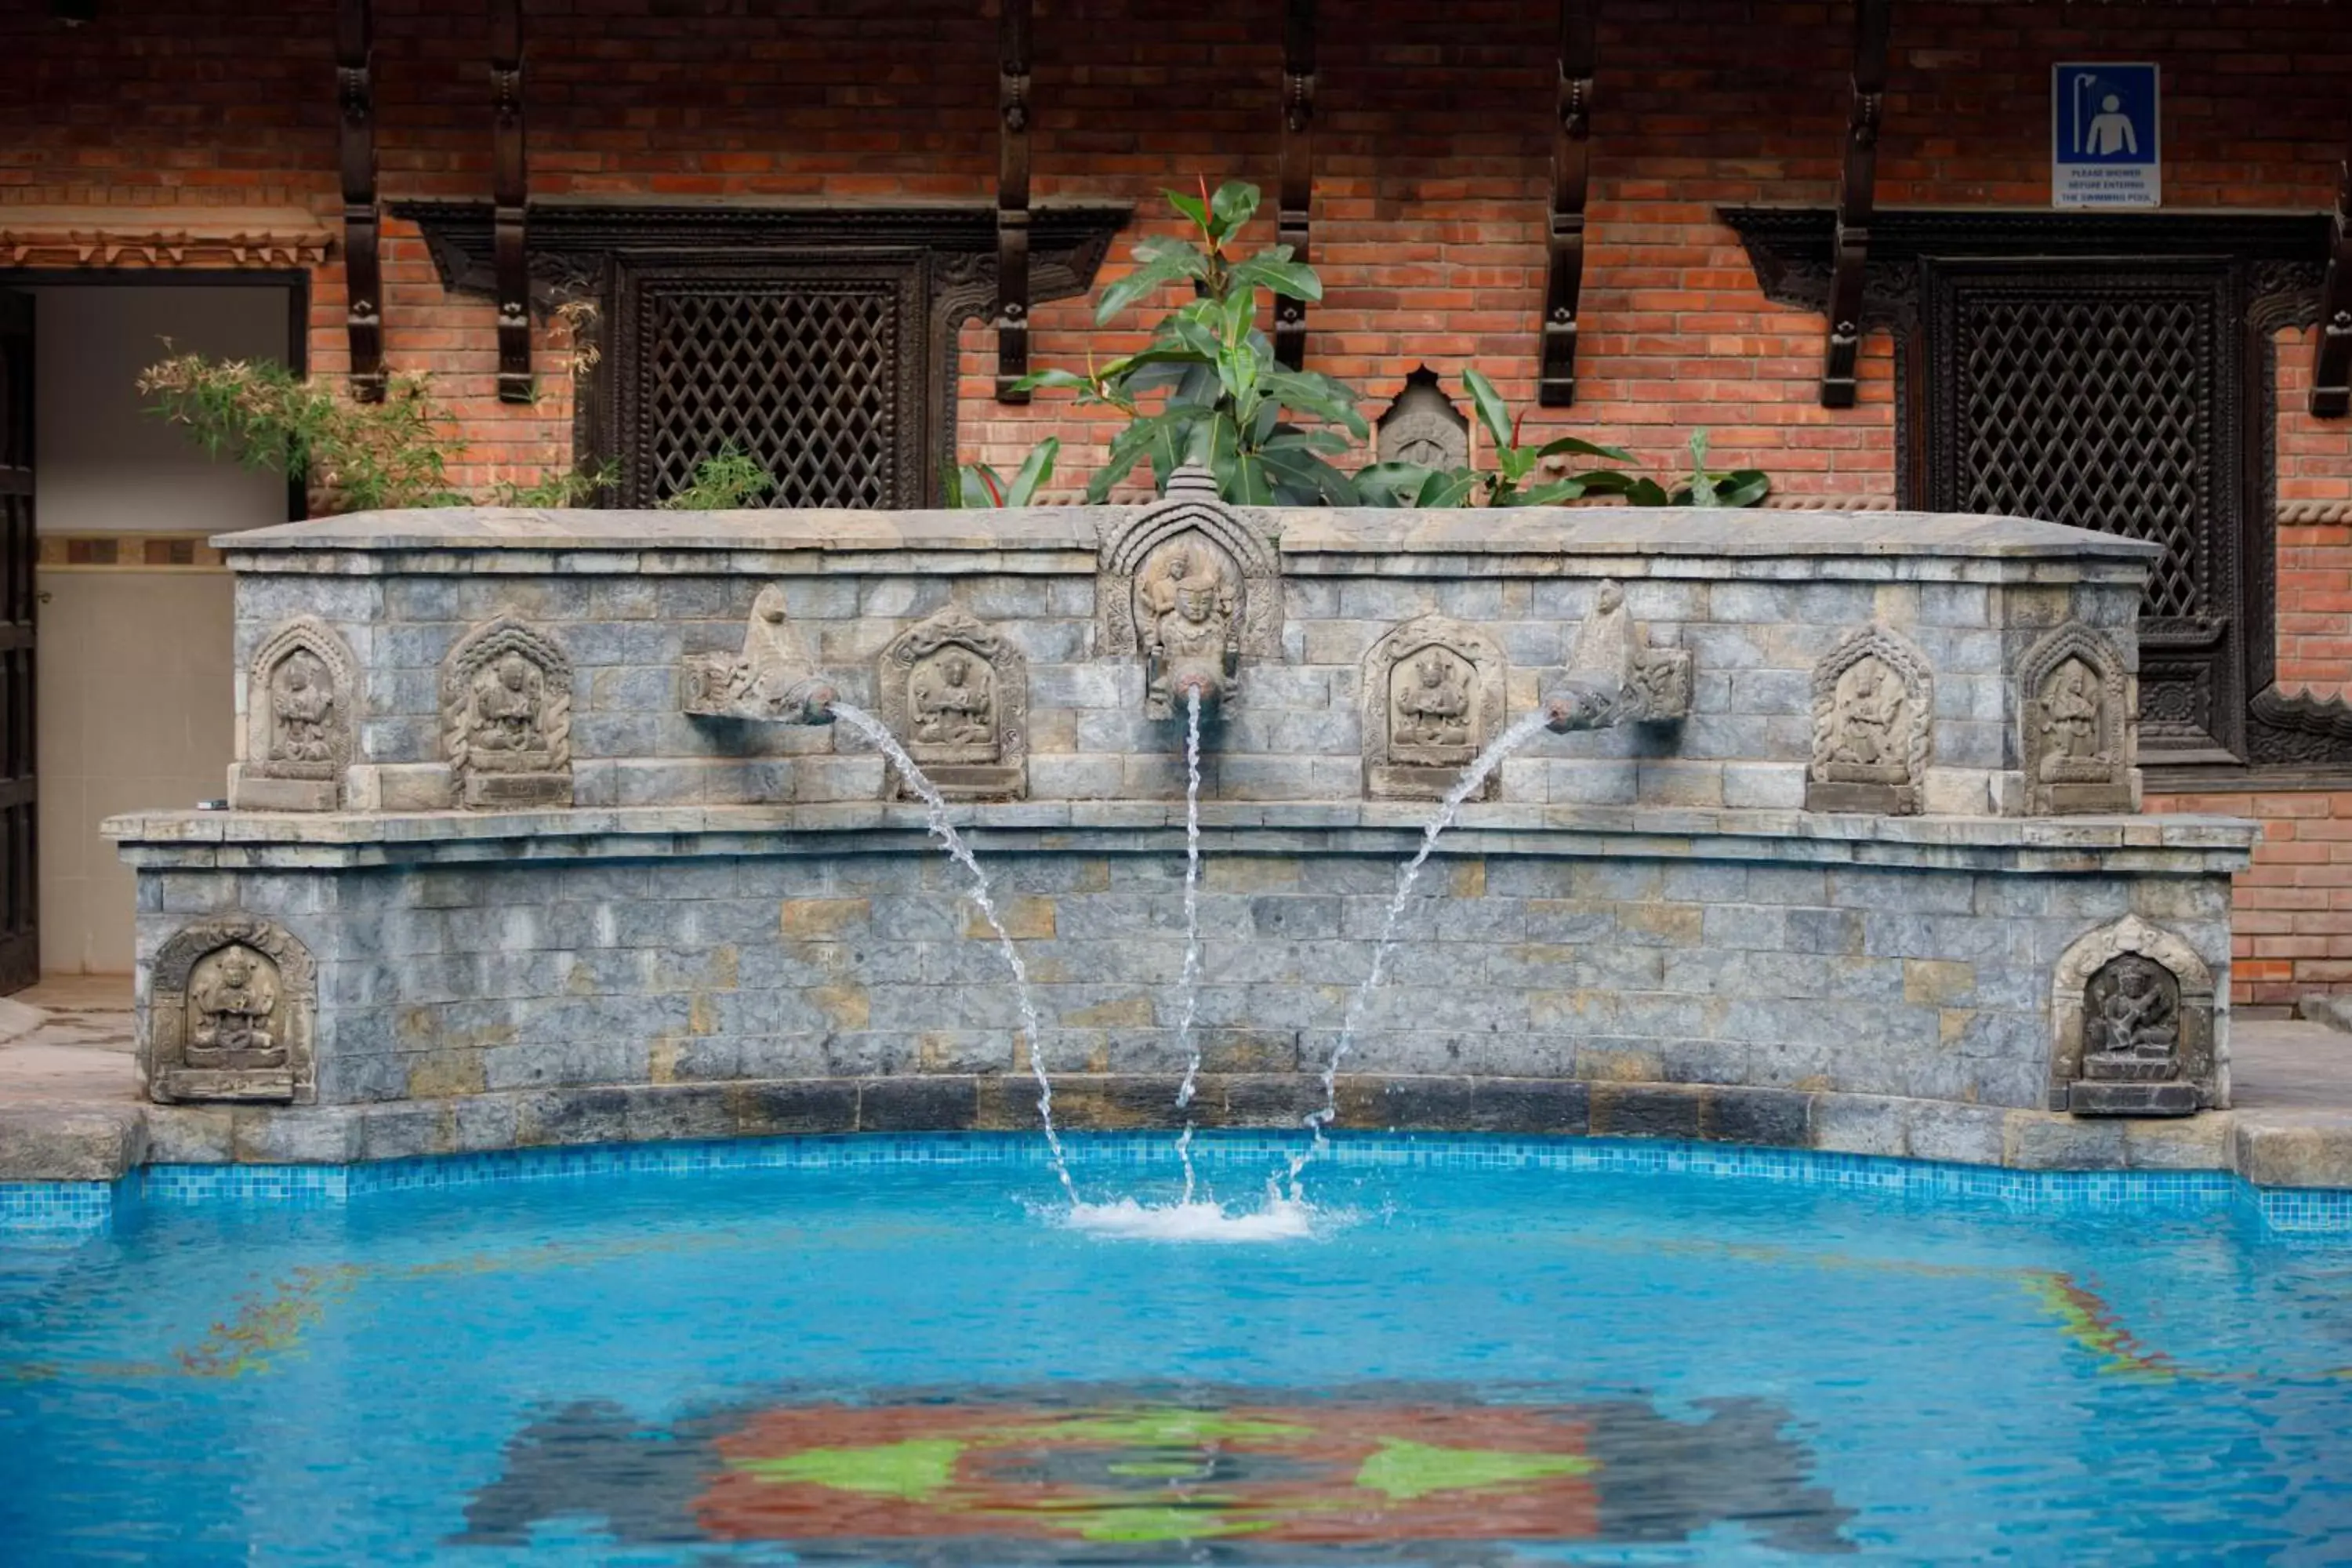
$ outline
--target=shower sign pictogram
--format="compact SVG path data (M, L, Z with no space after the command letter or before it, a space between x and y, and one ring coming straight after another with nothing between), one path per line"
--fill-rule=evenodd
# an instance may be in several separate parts
M2151 63L2076 63L2053 66L2052 201L2059 208L2158 207L2161 202L2160 116L2158 67Z

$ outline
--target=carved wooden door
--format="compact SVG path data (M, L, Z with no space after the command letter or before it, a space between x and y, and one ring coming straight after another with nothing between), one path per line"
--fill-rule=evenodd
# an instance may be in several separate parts
M1926 270L1927 503L1936 510L2027 515L2161 543L2141 610L2140 752L2147 763L2227 763L2245 757L2246 671L2241 577L2245 457L2241 437L2240 281L2230 261L2084 259L1929 261Z
M39 973L35 731L36 541L34 517L34 351L32 299L24 293L0 289L0 992L18 990L37 981Z

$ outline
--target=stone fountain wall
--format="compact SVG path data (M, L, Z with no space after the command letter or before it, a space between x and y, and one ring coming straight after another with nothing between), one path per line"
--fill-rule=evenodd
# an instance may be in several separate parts
M1172 1119L1184 775L1170 673L1199 662L1223 685L1203 746L1206 1118L1265 1123L1305 1110L1428 800L1512 720L1605 666L1617 722L1528 744L1444 840L1349 1062L1342 1112L1355 1122L1663 1131L1811 1142L1879 1102L2147 1114L2227 1103L2228 874L2245 862L2252 824L2134 815L2135 614L2149 546L2022 520L1684 511L1247 513L1183 492L1154 508L887 514L433 511L341 518L234 536L245 746L224 811L148 813L112 825L139 873L142 1047L165 1138L189 1157L349 1157L529 1142L863 1127L1025 1125L1034 1096L1002 960L879 758L841 726L793 722L825 688L881 716L961 805L1038 987L1047 1062L1078 1120L1125 1125Z

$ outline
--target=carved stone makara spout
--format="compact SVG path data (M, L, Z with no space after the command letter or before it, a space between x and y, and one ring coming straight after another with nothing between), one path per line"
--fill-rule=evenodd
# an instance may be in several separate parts
M834 721L832 707L838 694L833 683L821 675L787 616L783 589L772 584L757 595L739 656L688 655L681 669L681 706L688 714L790 724L823 724Z
M1564 674L1543 699L1547 728L1556 732L1604 728L1622 723L1675 721L1688 716L1692 691L1692 664L1687 649L1650 647L1645 628L1631 617L1621 584L1604 580L1599 586L1592 609L1580 627Z

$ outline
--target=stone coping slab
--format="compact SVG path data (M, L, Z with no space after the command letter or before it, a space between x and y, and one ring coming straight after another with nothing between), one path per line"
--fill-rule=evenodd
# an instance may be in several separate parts
M1953 866L2043 872L2120 868L2179 874L2234 870L2247 864L2263 828L2251 819L2195 816L2037 818L1892 816L1766 810L1503 805L1465 806L1439 850L1459 854L1760 859L1811 864ZM100 828L135 866L320 868L455 860L922 850L929 831L922 806L874 800L796 805L580 808L512 812L346 813L162 812L108 818ZM1425 803L1207 803L1200 807L1205 847L1211 853L1407 854L1416 847L1432 808ZM997 852L1181 854L1184 817L1181 802L1023 802L952 806L948 819Z
M1237 510L1277 540L1284 555L1619 557L1752 561L1826 558L1912 558L1931 561L2060 561L2142 569L2162 552L2157 544L2027 518L1915 512L1765 512L1737 509L1593 507L1421 510L1361 509ZM273 557L323 553L341 557L398 552L469 556L484 552L515 552L527 559L570 552L711 553L751 559L800 556L812 564L839 556L974 552L999 558L1045 551L1071 557L1059 570L1089 571L1104 523L1130 515L1129 508L1054 506L996 510L862 510L774 509L708 512L485 508L415 509L352 513L218 535L212 542L242 571L271 569ZM636 560L594 569L656 569L660 561Z

